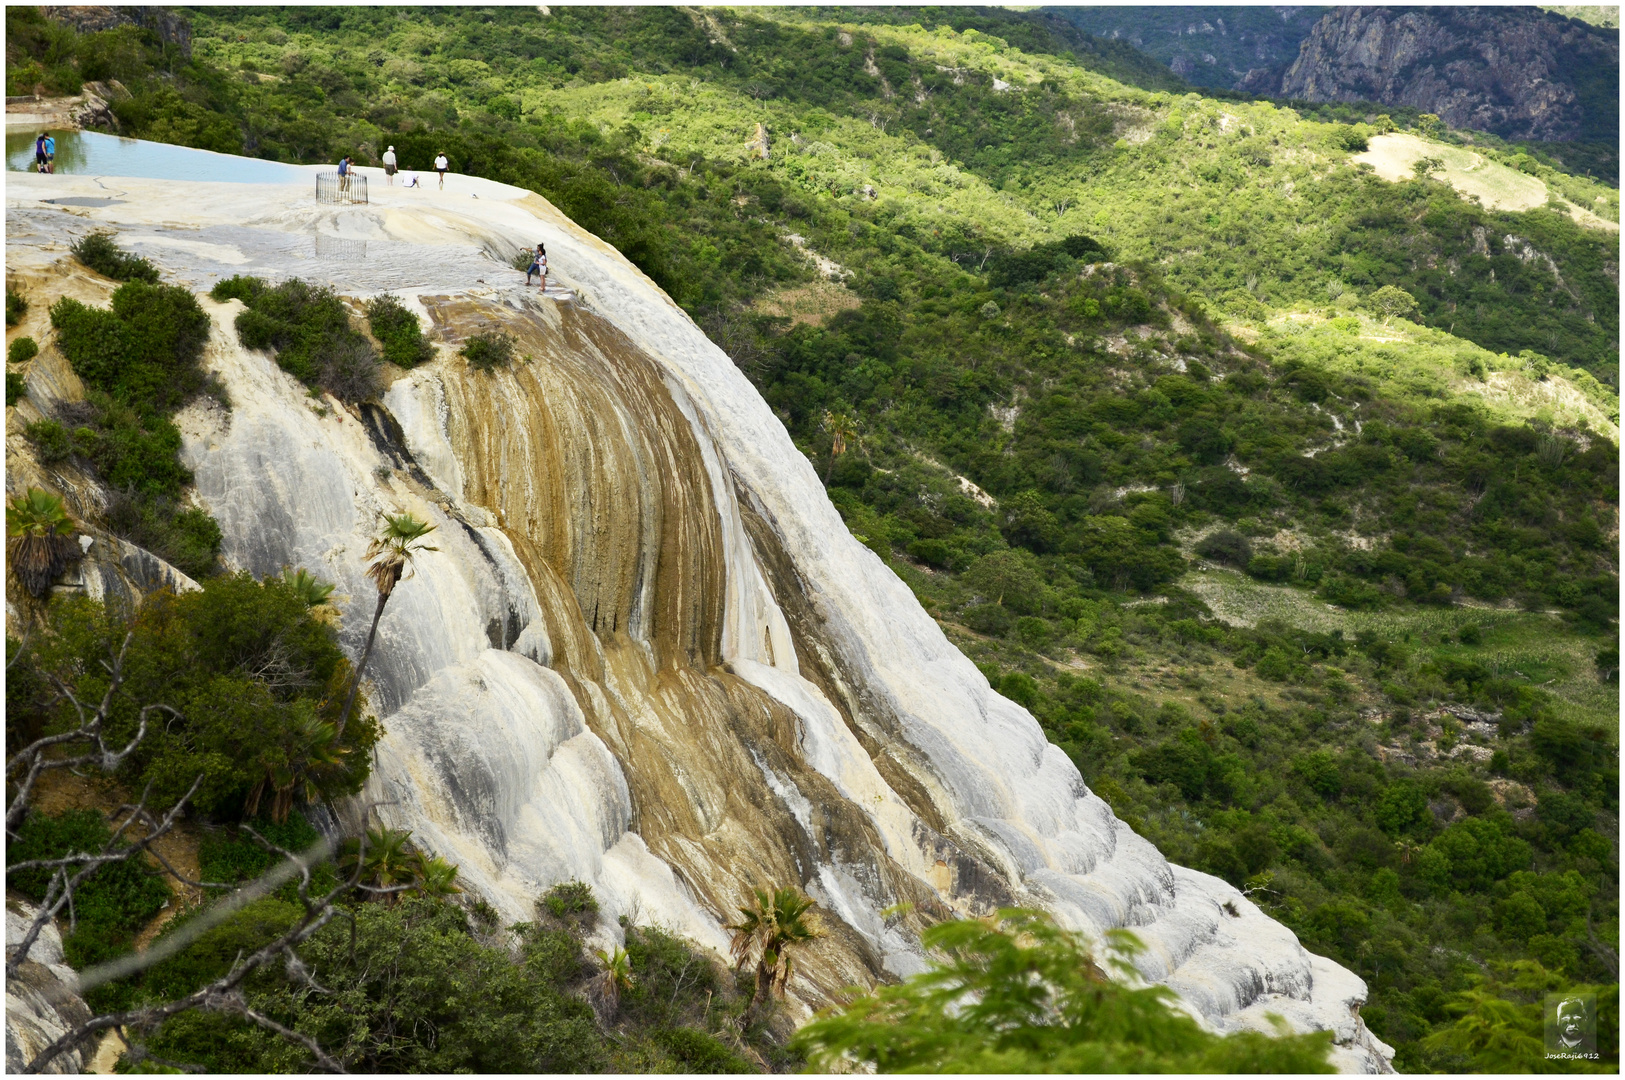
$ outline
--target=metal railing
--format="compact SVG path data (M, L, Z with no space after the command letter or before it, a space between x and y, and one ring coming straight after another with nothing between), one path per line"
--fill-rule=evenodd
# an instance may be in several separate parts
M368 204L367 177L352 172L343 176L334 171L333 173L319 173L316 178L316 198L319 203L338 204Z

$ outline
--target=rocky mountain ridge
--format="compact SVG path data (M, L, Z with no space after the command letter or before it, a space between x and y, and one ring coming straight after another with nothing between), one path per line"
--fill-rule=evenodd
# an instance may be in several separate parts
M1285 68L1297 55L1299 46L1329 7L1279 5L1267 7L1211 6L1125 7L1100 6L1045 9L1087 32L1109 40L1126 42L1168 66L1173 72L1194 85L1228 89L1252 71Z
M1553 141L1617 139L1618 33L1533 8L1425 8L1347 7L1333 10L1316 24L1289 66L1251 70L1235 87L1257 95L1323 102L1361 100L1414 107L1437 115L1450 127L1482 130L1507 137Z

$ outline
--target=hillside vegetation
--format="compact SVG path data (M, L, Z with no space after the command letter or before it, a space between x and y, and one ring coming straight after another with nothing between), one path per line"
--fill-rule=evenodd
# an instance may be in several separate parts
M1618 220L1618 191L1495 139L1438 128L1436 118L1335 107L1307 111L1185 92L1154 60L1034 14L971 10L216 9L193 11L194 60L166 79L134 29L77 37L16 8L7 50L38 48L66 81L102 60L131 93L113 105L127 133L285 160L374 160L391 143L408 169L445 150L454 168L534 189L620 249L690 312L760 389L814 465L853 532L896 569L1001 692L1029 707L1102 797L1172 858L1227 878L1372 987L1364 1017L1406 1070L1507 1068L1488 1032L1538 1036L1545 990L1617 981L1618 234L1576 219ZM1550 201L1525 211L1493 210L1461 196L1437 163L1386 181L1352 159L1395 126L1440 145L1459 145L1544 184Z

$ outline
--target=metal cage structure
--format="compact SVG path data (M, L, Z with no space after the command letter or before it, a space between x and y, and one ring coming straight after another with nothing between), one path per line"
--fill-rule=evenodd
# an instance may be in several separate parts
M341 177L337 172L316 174L316 198L318 203L335 204L368 204L367 177L352 172Z
M366 259L367 242L363 240L334 236L318 232L314 236L315 257L320 260L357 261ZM365 201L364 197L357 201Z

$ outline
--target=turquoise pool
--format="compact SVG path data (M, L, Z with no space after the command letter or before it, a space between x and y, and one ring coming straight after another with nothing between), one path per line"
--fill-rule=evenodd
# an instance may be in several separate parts
M303 167L91 132L50 130L57 144L55 163L57 174L81 174L192 181L217 181L247 183L305 183L311 174ZM31 171L34 166L34 143L39 131L8 132L6 139L6 168L10 171Z

